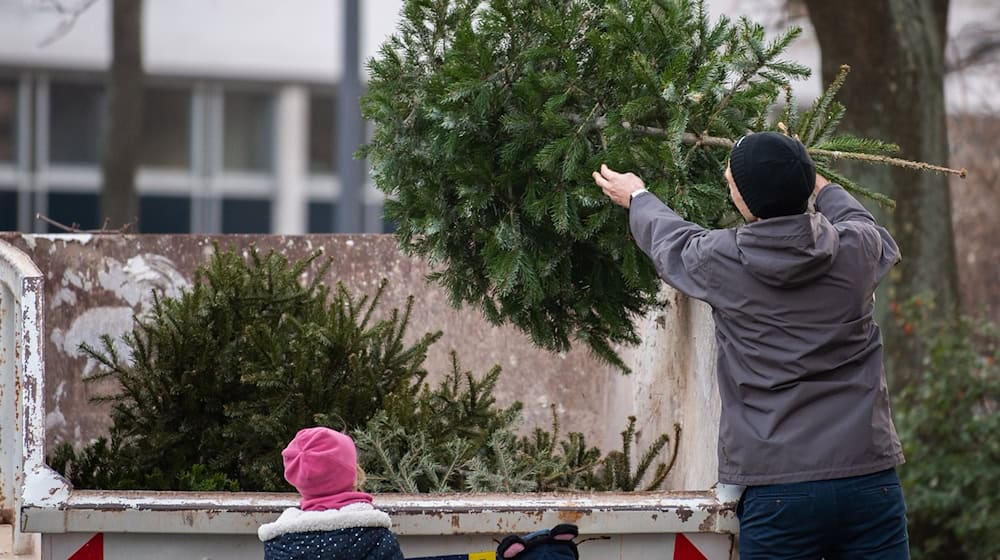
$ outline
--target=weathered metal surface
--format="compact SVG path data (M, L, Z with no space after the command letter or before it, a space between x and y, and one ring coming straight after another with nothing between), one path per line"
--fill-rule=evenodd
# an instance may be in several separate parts
M262 557L263 547L255 537L244 535L186 535L182 538L167 539L162 535L138 533L109 533L103 535L103 560L174 560L178 559L227 560L242 560ZM580 545L581 557L603 560L634 560L683 558L687 560L691 555L674 556L675 534L639 534L621 535L607 534ZM409 537L403 536L400 541L404 556L408 558L457 554L495 550L497 544L488 536ZM736 560L732 538L725 535L693 534L684 536L708 560ZM43 542L44 560L65 560L91 538L93 534L46 534Z
M734 502L720 502L713 491L701 492L509 494L378 495L375 504L392 515L395 530L402 535L490 534L529 531L541 526L572 522L588 533L626 534L687 532L726 533L735 531ZM297 496L290 494L91 491L75 490L56 511L48 506L27 505L22 513L25 530L35 532L113 532L254 534L261 523L272 521L285 508L297 505Z
M16 554L30 554L33 542L31 537L22 533L20 513L25 503L59 503L68 493L68 487L44 464L44 388L43 361L44 299L42 274L27 255L6 243L0 242L0 319L0 353L3 357L0 367L0 386L5 387L0 403L0 495L3 513L12 526L11 553Z
M732 533L736 528L733 503L720 503L713 492L678 493L502 495L468 494L440 495L379 495L375 506L389 512L405 553L409 556L449 554L492 549L501 535L527 532L561 523L577 523L583 537L599 537L584 549L588 557L607 559L670 558L676 533L683 533L711 560L733 559ZM256 537L257 527L276 518L283 508L296 505L298 496L287 494L178 493L74 491L62 509L27 508L24 513L27 530L43 532L47 557L63 559L96 532L105 533L105 558L156 558L207 557L215 560L243 558L251 554L260 554L261 546Z
M669 489L694 490L711 488L717 480L717 457L718 423L721 408L715 371L716 343L711 309L707 304L691 299L664 285L658 299L667 302L666 307L638 320L638 329L642 339L642 345L624 350L623 357L634 371L630 376L618 376L609 386L606 422L616 426L616 431L609 430L602 444L602 449L611 449L621 444L616 421L628 415L636 416L641 443L647 443L662 433L673 434L674 422L681 424L680 450L676 464L666 480L665 487Z
M42 533L43 557L63 558L62 551L98 532L106 533L108 546L118 547L105 558L133 558L144 547L157 549L141 557L241 558L260 548L252 533L296 501L295 495L76 491L44 464L45 431L57 431L73 417L58 408L46 416L44 385L46 375L57 381L56 407L74 390L85 397L87 388L80 381L88 364L71 350L81 341L108 331L120 321L149 308L144 295L154 288L169 293L179 291L212 249L213 238L190 236L111 237L69 236L16 236L19 243L42 258L47 284L26 257L0 240L0 284L6 287L1 328L6 333L14 316L13 335L4 337L4 349L13 344L13 368L3 358L5 387L13 380L19 398L2 413L15 416L22 438L3 440L4 457L23 467L13 485L15 530ZM381 277L390 277L396 285L386 295L387 304L402 305L410 291L426 290L417 296L427 307L414 309L414 333L449 324L459 353L515 356L506 395L512 401L526 385L547 399L536 404L558 401L566 387L580 400L564 402L563 419L594 427L596 437L621 429L614 419L632 411L646 418L642 428L648 441L678 418L690 433L713 436L718 404L708 355L714 352L708 309L666 292L673 302L662 314L646 318L640 328L653 342L624 354L637 373L627 379L577 354L573 368L566 365L568 355L555 356L539 351L516 333L493 330L475 313L457 312L444 306L444 295L422 283L426 266L396 254L393 240L382 236L325 236L318 238L236 238L236 242L280 249L294 259L321 245L342 259L344 268L333 275L359 290L372 290ZM714 491L619 494L379 496L376 504L390 512L408 555L452 553L492 547L491 539L506 533L527 531L564 522L577 523L584 535L608 537L594 543L593 553L605 558L670 557L676 533L685 533L712 550L711 559L732 558L735 494ZM686 444L674 478L689 489L708 488L714 479L714 454L706 445ZM550 361L549 376L539 376L537 367L520 367L518 359L533 352ZM47 285L49 333L44 336L43 285ZM597 376L599 384L573 383L580 375ZM43 362L43 346L53 350L49 361ZM583 422L580 409L599 422Z

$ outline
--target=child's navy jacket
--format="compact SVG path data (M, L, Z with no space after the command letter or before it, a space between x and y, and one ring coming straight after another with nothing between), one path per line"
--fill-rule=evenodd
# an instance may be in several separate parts
M265 560L402 560L403 556L396 538L390 529L391 523L388 515L367 503L354 503L337 510L315 511L302 511L297 508L289 508L273 523L262 525L258 530L259 538L264 542Z

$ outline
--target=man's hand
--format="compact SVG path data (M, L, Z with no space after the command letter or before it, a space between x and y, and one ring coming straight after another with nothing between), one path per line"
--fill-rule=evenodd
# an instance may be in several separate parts
M631 194L636 191L645 188L642 180L633 173L629 172L624 174L614 171L602 164L600 172L594 172L593 176L596 184L601 187L604 193L615 203L626 208L630 208Z
M821 190L831 182L820 174L816 172L816 177L814 191L817 196Z

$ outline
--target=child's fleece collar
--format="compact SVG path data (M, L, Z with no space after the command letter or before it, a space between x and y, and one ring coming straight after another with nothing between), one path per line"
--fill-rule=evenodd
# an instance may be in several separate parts
M258 536L261 541L268 541L287 533L295 533L319 531L329 531L357 527L378 527L391 528L391 522L388 514L367 503L352 503L338 510L312 511L303 511L297 508L287 508L276 521L260 526L258 530Z

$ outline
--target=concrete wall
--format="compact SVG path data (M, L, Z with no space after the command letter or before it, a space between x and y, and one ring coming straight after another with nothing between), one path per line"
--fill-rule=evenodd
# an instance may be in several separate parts
M668 488L692 490L709 488L716 480L716 444L719 403L714 372L714 340L709 308L665 288L664 296L670 303L665 309L642 320L643 345L622 351L635 373L627 377L598 362L582 347L560 355L535 348L525 336L514 329L491 327L476 310L453 310L441 288L423 281L428 269L424 261L400 256L393 236L377 235L272 236L117 236L0 234L0 238L27 252L45 276L46 318L46 441L49 448L61 441L84 443L106 432L109 422L107 406L90 403L89 398L108 389L81 382L95 366L78 353L81 342L95 343L104 332L116 337L131 328L133 316L150 310L153 289L174 296L192 281L194 270L208 259L214 242L246 248L252 243L262 249L278 248L291 259L300 258L319 248L334 259L327 282L341 281L357 293L373 291L383 277L390 279L383 309L403 306L410 293L416 297L409 333L411 340L428 331L444 330L444 338L432 347L427 364L433 381L448 370L450 351L456 350L464 367L481 374L497 363L504 368L495 398L503 406L520 399L524 404L525 430L550 424L549 404L556 403L564 430L583 431L589 440L606 451L619 447L628 414L639 418L640 450L662 433L673 433L674 422L682 426L678 463L668 481Z

